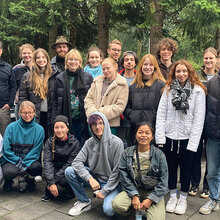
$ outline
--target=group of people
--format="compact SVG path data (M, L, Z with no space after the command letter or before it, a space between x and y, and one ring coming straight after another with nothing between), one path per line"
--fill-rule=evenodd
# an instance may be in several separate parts
M68 215L75 216L91 209L91 200L88 196L84 187L88 185L92 188L95 197L103 200L103 211L108 216L112 216L116 213L126 216L132 216L135 210L144 210L148 220L165 219L165 212L180 214L185 214L187 207L187 195L197 195L201 176L201 160L203 149L206 148L207 171L204 178L201 197L211 199L198 211L203 214L208 214L219 209L220 167L220 75L217 50L210 47L203 52L203 66L201 71L197 73L191 64L185 59L174 62L173 58L177 51L178 46L175 40L165 38L157 43L157 57L150 54L143 55L139 63L135 51L125 51L121 58L122 43L116 39L110 42L107 51L110 57L104 58L101 50L97 47L91 47L88 51L86 65L83 69L83 61L80 52L72 47L65 37L60 36L52 46L57 54L50 60L49 56L43 48L34 49L33 45L25 44L20 47L21 63L13 68L1 59L2 45L0 41L0 132L3 138L0 162L3 176L0 168L0 184L4 177L3 191L9 192L13 189L15 177L18 177L18 189L21 193L27 190L33 191L36 187L35 183L41 178L43 171L46 182L45 193L42 197L42 201L46 202L59 197L71 198L76 197L77 201L69 211ZM10 109L15 103L15 113L17 121L10 123ZM177 176L178 165L180 169L180 194L177 189ZM165 207L164 197L169 191L170 197Z

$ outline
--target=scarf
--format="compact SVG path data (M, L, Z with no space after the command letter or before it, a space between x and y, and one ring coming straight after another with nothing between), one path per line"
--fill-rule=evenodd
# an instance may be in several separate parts
M75 95L86 95L86 91L84 78L84 74L83 70L79 67L75 72L72 72L67 69L66 71L69 78L69 76L74 76L75 78L73 82L72 87L75 91Z
M188 81L188 79L183 88L180 85L178 80L176 78L171 85L172 93L172 98L171 102L175 108L176 110L180 110L183 114L187 114L187 110L189 109L188 97L190 96L192 90L192 86Z
M90 73L92 75L93 79L98 76L100 75L104 75L103 74L102 70L101 65L100 65L95 68L91 68L91 66L90 65L86 65L84 69L84 71Z

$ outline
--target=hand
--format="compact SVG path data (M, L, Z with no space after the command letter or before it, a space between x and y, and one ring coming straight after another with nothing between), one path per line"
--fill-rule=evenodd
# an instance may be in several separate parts
M91 187L94 191L100 189L100 185L92 176L89 180L89 183Z
M144 199L140 205L140 209L148 209L151 205L153 201L150 199L145 199L145 201Z
M96 195L96 198L102 199L106 198L105 197L101 192L100 190Z
M10 106L7 104L6 104L1 108L4 109L10 109Z
M132 199L132 205L135 210L138 210L136 209L140 210L140 200L138 196L133 196Z
M59 195L57 186L55 185L57 184L51 184L53 185L49 186L49 189L51 193L54 197L57 197Z

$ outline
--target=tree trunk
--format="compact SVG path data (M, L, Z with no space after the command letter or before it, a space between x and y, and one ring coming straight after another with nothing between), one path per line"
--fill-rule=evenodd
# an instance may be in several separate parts
M154 55L156 55L156 49L155 47L158 42L162 37L163 39L163 27L164 13L161 5L158 4L160 0L153 0L153 1L155 8L155 12L152 14L156 22L151 28L150 33L150 53Z
M107 52L109 37L109 29L110 19L111 7L109 3L105 2L104 3L100 3L97 7L98 15L98 46L103 52L105 57L107 57Z
M53 50L51 46L54 42L55 43L57 36L57 25L55 25L50 29L49 34L49 48L48 53L51 58L56 54L54 48Z
M76 46L76 36L77 32L76 28L72 23L70 31L70 42L72 45L74 49Z
M217 28L216 33L215 43L215 47L216 49L220 49L220 28Z

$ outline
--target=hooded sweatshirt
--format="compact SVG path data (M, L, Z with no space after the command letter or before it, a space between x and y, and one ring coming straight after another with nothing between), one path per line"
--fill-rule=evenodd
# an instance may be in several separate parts
M92 137L87 140L79 153L72 164L73 168L76 172L83 180L88 181L92 176L86 168L84 164L88 164L89 168L90 168L92 173L101 180L108 183L101 189L101 193L105 196L110 192L114 190L119 182L119 171L118 167L119 161L124 150L124 146L122 140L116 136L112 134L110 128L109 123L106 117L103 113L99 112L95 112L91 114L97 114L103 119L104 123L104 130L100 140L96 137L91 128Z

